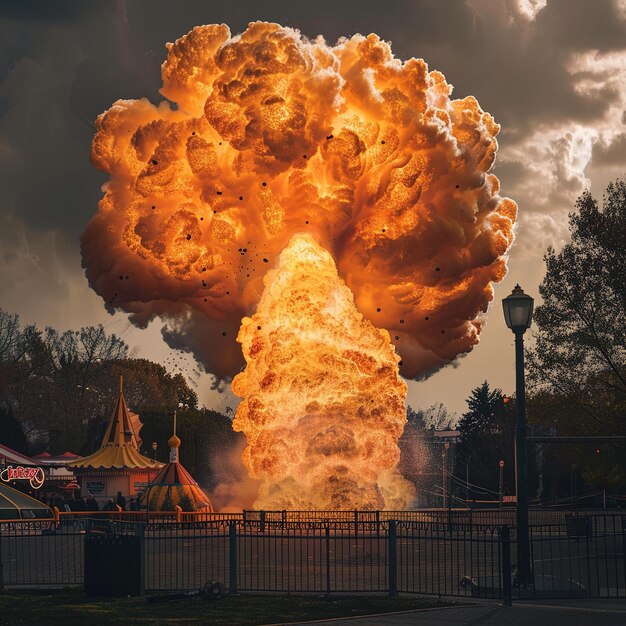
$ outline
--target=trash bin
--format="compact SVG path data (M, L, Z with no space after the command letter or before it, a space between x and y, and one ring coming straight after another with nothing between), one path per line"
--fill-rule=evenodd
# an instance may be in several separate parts
M566 515L565 518L567 536L577 538L592 538L592 519L588 516L582 516Z
M122 529L112 522L108 527L102 523L88 529L85 537L84 560L84 590L87 596L114 597L143 595L145 591L144 576L144 536L142 524L134 524L130 527L126 523Z

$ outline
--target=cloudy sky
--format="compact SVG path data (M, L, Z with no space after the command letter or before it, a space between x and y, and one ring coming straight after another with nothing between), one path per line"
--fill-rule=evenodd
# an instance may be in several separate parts
M253 20L267 20L298 28L307 36L323 35L331 44L342 36L375 32L391 43L398 58L421 57L444 74L460 98L472 93L502 126L496 170L504 194L516 199L520 209L517 238L510 256L508 277L496 287L496 298L479 346L469 355L423 382L410 382L409 403L419 408L441 401L453 411L462 412L467 394L485 379L509 393L514 389L512 336L503 322L500 301L518 282L535 297L543 272L542 256L548 244L558 247L567 239L567 214L585 187L600 198L606 183L626 173L626 0L386 0L382 2L319 0L307 4L291 0L230 2L167 0L100 2L1 1L0 6L0 308L19 313L24 322L70 329L102 321L111 332L120 333L139 355L184 368L192 378L203 403L219 409L234 405L233 397L210 391L210 377L197 375L191 359L174 355L163 343L158 322L141 331L130 326L124 314L107 315L99 298L88 287L80 263L79 236L97 207L105 177L90 165L89 152L96 117L118 99L144 97L159 102L160 66L165 56L165 46L198 25L225 22L235 34Z

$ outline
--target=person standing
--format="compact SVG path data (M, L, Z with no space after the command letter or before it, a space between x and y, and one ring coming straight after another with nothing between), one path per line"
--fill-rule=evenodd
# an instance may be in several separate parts
M97 502L92 494L88 492L86 502L88 511L98 511L99 509L98 502Z
M126 510L126 500L124 496L122 495L121 491L117 491L117 498L116 502L118 506L120 506L121 510L124 511Z

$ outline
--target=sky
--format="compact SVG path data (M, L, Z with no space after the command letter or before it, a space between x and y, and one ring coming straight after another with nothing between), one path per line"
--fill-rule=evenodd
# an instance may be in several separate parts
M409 404L420 409L441 401L451 412L462 413L470 391L485 381L509 394L514 391L513 336L504 323L500 301L518 283L537 300L544 269L542 258L547 246L561 247L568 237L567 215L585 188L600 199L607 183L626 173L626 0L387 0L379 2L317 0L313 2L273 1L205 2L155 0L54 2L2 0L0 8L0 308L19 314L23 322L69 330L100 322L126 340L135 355L159 361L173 371L181 367L189 376L203 405L220 410L237 405L229 391L218 393L190 356L173 352L163 341L158 320L142 331L129 324L125 314L108 315L100 298L89 288L81 265L79 236L96 209L106 177L90 165L89 153L97 116L118 99L146 98L159 103L160 66L165 57L165 43L175 41L196 25L226 22L234 35L255 20L275 21L315 38L320 33L330 44L343 36L374 32L390 43L397 58L422 57L454 86L453 98L473 95L502 127L495 170L504 195L513 198L520 206L516 240L510 252L508 276L495 287L495 295L479 345L470 353L426 380L409 383Z

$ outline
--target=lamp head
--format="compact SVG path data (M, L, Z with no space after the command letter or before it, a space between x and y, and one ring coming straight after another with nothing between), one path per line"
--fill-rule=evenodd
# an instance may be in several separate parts
M534 299L523 291L524 290L517 284L511 294L502 300L503 304L504 315L507 326L515 333L524 333L531 325L534 306Z

